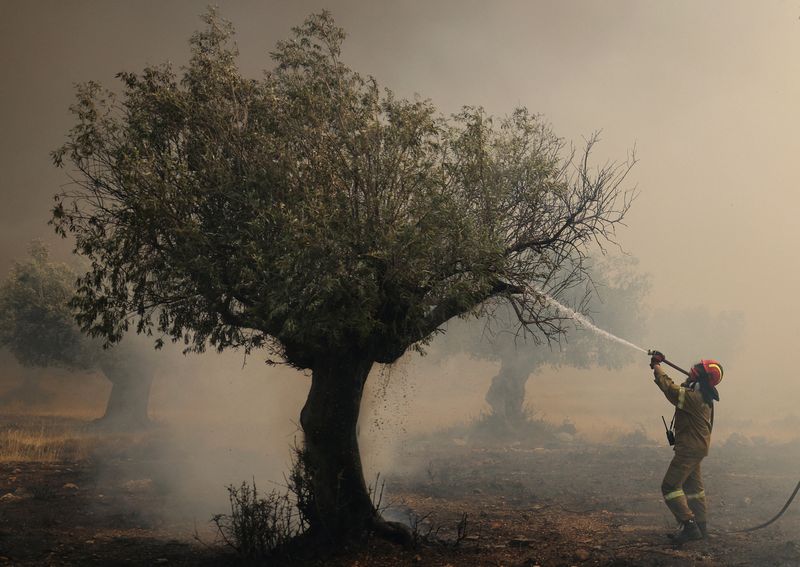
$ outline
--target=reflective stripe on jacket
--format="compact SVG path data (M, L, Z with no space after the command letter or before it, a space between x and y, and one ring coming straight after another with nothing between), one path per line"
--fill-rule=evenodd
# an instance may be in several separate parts
M676 407L675 420L675 452L690 455L707 455L709 450L712 424L712 408L704 401L701 393L675 384L670 377L657 365L654 370L656 384L662 391L670 402Z

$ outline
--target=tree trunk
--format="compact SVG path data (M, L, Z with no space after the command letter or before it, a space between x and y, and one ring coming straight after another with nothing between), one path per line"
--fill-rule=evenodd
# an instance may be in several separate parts
M312 384L300 418L305 440L304 456L310 483L313 490L314 506L309 518L312 534L332 545L361 540L375 531L386 537L404 542L410 538L408 532L395 524L382 521L374 506L365 482L357 439L357 425L363 389L374 361L342 356L327 363L317 364L312 370Z
M493 379L485 399L492 408L492 415L497 419L510 431L522 424L525 420L524 409L525 387L530 374L530 369L511 362L503 358L501 362L501 367L498 373Z
M113 364L105 366L101 369L112 384L112 388L104 416L97 421L102 425L118 429L137 429L149 426L148 407L150 390L153 378L152 372L148 369Z

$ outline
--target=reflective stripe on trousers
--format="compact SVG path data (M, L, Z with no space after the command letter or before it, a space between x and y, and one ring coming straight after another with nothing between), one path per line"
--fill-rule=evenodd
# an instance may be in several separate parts
M685 496L684 490L680 489L679 489L664 495L665 502L666 501L667 501L675 499L680 497Z
M706 505L704 489L700 467L703 456L696 456L676 453L673 458L663 480L661 489L665 502L670 510L680 523L691 519L701 522L706 521Z

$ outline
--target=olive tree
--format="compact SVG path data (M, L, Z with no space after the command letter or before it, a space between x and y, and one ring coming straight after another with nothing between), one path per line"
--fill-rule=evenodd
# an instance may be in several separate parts
M22 365L34 367L58 367L79 371L100 370L113 385L104 415L98 422L107 426L125 428L140 427L148 424L147 406L153 375L152 365L127 341L110 349L104 349L101 342L82 333L76 324L70 303L75 293L76 273L66 264L50 261L47 248L39 241L31 245L28 259L14 263L8 277L0 285L0 346L8 349Z
M490 407L489 420L493 433L500 435L512 435L523 427L527 418L524 406L527 382L533 374L557 372L560 367L588 368L595 365L617 370L634 360L635 352L617 343L597 335L575 322L566 326L567 336L557 344L543 344L520 335L518 320L512 310L497 312L493 320L458 321L448 326L446 335L436 340L431 347L435 358L444 358L458 354L466 354L475 358L499 362L500 366L486 394L486 400ZM622 337L639 341L646 329L646 315L643 303L649 287L648 277L636 270L637 261L631 256L602 256L590 261L586 280L563 294L562 303L584 312L598 326Z
M58 196L52 219L58 233L74 237L77 251L91 259L91 269L81 278L76 303L83 329L115 342L130 326L155 337L157 347L166 339L182 341L188 349L264 348L295 368L311 372L311 387L299 419L304 433L305 461L313 490L312 533L336 539L359 537L374 530L390 535L397 529L380 520L365 485L356 432L363 387L374 364L392 364L410 348L422 348L448 319L489 310L499 301L511 304L529 330L551 335L558 332L560 316L541 300L542 291L557 295L569 279L582 278L582 261L588 242L610 238L629 206L632 194L620 187L631 163L593 168L588 159L593 140L577 160L541 118L522 108L499 120L472 106L446 118L427 99L404 100L348 67L340 60L344 34L327 12L311 16L271 53L275 64L261 79L246 78L238 71L231 26L209 11L204 29L192 36L189 65L177 71L167 64L120 75L121 89L117 95L92 82L79 86L73 110L77 122L54 157L56 165L72 164L74 185Z

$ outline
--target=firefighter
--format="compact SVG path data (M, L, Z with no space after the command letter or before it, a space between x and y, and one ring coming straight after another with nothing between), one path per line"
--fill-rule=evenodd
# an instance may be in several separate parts
M675 407L674 426L675 439L674 456L664 477L661 488L665 502L680 524L680 531L672 536L673 542L678 545L707 537L706 503L700 463L708 453L714 417L714 402L720 400L716 386L722 381L723 371L721 364L714 360L702 360L693 366L686 381L679 385L675 384L660 366L665 357L656 351L652 356L650 365L653 370L656 384Z

